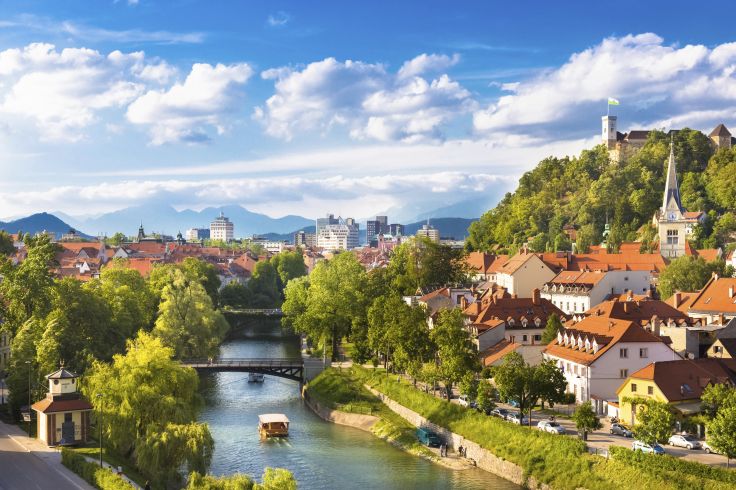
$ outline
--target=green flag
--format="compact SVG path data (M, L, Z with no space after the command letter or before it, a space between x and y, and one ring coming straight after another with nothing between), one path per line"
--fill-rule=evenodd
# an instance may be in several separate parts
M611 105L618 106L620 103L618 99L613 98L609 97L608 99L608 103L609 107Z

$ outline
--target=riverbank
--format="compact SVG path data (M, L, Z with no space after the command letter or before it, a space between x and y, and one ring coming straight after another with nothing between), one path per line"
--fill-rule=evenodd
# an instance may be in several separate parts
M438 450L433 450L419 443L415 435L415 427L388 408L379 398L372 394L363 386L360 378L353 376L353 371L349 369L329 369L318 376L304 388L303 396L306 404L323 420L360 429L371 433L377 437L410 454L421 457L434 463L453 470L463 470L473 467L469 462L460 458L455 454L440 458Z
M585 444L579 440L562 437L515 425L431 396L392 376L388 376L381 370L371 370L355 366L352 375L361 380L395 409L415 424L423 420L436 426L447 437L453 437L454 444L463 443L471 452L480 454L479 467L484 468L482 457L486 453L494 456L487 469L503 477L507 475L493 471L493 465L505 460L519 467L523 484L547 486L556 489L607 489L616 488L667 489L696 488L722 489L733 488L732 475L725 471L691 463L686 464L670 456L643 455L643 460L628 458L631 451L623 448L611 460L588 454Z

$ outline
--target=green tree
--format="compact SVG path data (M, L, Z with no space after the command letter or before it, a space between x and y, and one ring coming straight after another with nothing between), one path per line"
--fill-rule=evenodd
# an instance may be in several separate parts
M120 232L116 232L114 235L106 240L106 243L111 246L118 246L127 241L127 239L126 235Z
M481 379L478 386L476 401L478 409L488 415L496 406L497 391L493 385L487 380Z
M36 344L43 334L45 326L43 322L34 317L25 322L18 331L11 345L11 353L7 369L8 375L5 381L10 392L9 402L12 413L17 416L21 407L28 404L29 370L31 379L31 396L32 402L41 398L46 391L44 375L38 368ZM27 360L31 364L26 364Z
M213 306L217 307L219 300L218 294L221 284L216 267L214 265L194 257L186 257L179 267L190 279L196 280L202 285L210 298Z
M222 307L239 308L247 308L251 306L252 302L252 295L249 288L237 282L229 282L220 292L220 302Z
M197 393L198 379L196 372L173 360L173 349L164 345L161 340L145 332L140 332L136 339L127 342L127 353L115 355L111 364L95 361L81 383L83 394L93 403L95 414L102 413L103 437L111 449L133 461L137 467L162 484L170 483L170 478L179 478L173 473L184 465L196 471L206 470L213 449L212 440L206 425L194 422L201 402Z
M390 360L397 371L405 371L414 360L420 364L429 359L431 350L430 334L425 313L422 308L409 306L396 295L377 297L367 312L368 325L367 336L368 344L374 352L383 354L386 367Z
M586 438L588 432L600 429L602 426L594 410L590 401L586 401L577 407L572 415L572 419L575 423L577 429L579 433L583 434L583 438Z
M542 408L544 408L544 402L548 403L551 408L555 403L560 403L564 401L565 392L567 387L567 382L565 376L553 360L545 360L533 368L535 393L542 402Z
M720 264L718 261L708 263L701 257L695 258L691 256L682 256L671 261L670 263L660 275L658 288L661 298L668 298L677 291L696 291L702 288L710 278L713 272L723 271L725 268L725 263Z
M229 325L220 312L214 309L210 298L200 283L192 280L180 271L175 270L173 281L164 288L158 316L152 333L158 337L168 346L174 349L175 355L180 358L216 356L220 343L229 329Z
M545 328L542 334L542 338L541 342L544 344L548 344L556 339L558 332L562 330L563 326L558 315L555 313L553 313L548 317Z
M14 254L16 250L14 246L14 241L12 237L5 230L0 230L0 255L4 255L8 256Z
M280 280L280 289L283 290L290 280L307 275L306 265L300 248L293 251L285 251L273 256L270 260L277 272Z
M728 406L719 410L715 418L707 424L708 442L716 451L727 456L730 464L730 459L736 458L736 406Z
M279 468L271 468L267 467L264 472L261 484L256 486L256 490L296 490L297 486L297 482L292 473L285 469Z
M437 367L439 376L445 387L447 399L450 400L453 386L469 373L480 371L480 366L477 358L477 354L467 332L464 327L464 318L460 309L446 309L440 311L430 335L431 339L436 346Z
M702 410L705 415L711 419L715 417L722 408L736 408L736 389L723 383L718 383L709 385L704 389L701 396Z
M636 418L637 422L633 430L634 434L636 438L646 443L651 444L657 442L664 442L668 440L672 433L672 429L675 422L675 418L670 407L667 403L649 399L637 399L631 401L632 406L636 406L637 413Z
M252 303L254 307L265 308L274 307L279 305L281 301L281 296L279 288L279 276L277 271L269 261L260 261L256 263L253 274L248 283L252 298Z

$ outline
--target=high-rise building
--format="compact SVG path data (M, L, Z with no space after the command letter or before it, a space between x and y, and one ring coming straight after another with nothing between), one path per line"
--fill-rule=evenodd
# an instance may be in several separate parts
M344 220L338 217L337 224L326 224L320 227L317 236L317 246L327 250L349 250L359 246L359 226L352 217Z
M317 242L316 238L316 234L312 233L308 233L303 230L300 230L294 234L294 242L295 246L305 247L307 248L311 247L316 246Z
M440 230L436 229L429 224L424 224L420 230L417 230L416 235L418 237L427 237L432 241L436 243L440 243Z
M210 225L210 238L213 240L221 240L226 242L234 240L234 224L221 212L220 216L215 219Z
M191 228L186 231L186 241L197 241L210 238L210 230L207 228Z
M316 219L316 227L315 234L319 237L320 231L323 227L329 225L334 225L339 224L339 219L334 218L333 214L329 214L324 218L320 218Z
M402 224L398 224L394 223L389 225L389 233L393 236L395 237L399 236L403 236L405 232L404 225Z
M368 220L366 223L366 239L368 243L372 245L376 241L378 233L380 235L380 222L377 220Z

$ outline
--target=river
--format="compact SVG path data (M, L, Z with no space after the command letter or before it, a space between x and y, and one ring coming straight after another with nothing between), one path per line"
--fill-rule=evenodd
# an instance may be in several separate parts
M408 454L364 431L325 422L316 416L300 399L298 382L267 375L264 384L248 383L246 373L219 373L201 376L200 392L206 402L199 419L208 423L216 443L211 472L217 475L244 473L260 478L265 467L284 467L293 472L301 489L388 489L397 488L445 489L449 488L474 489L517 489L516 485L489 473L476 469L453 471ZM277 322L264 319L240 331L221 346L221 357L290 357L299 355L299 341L297 337L282 334ZM258 413L286 413L291 422L289 438L260 441L257 429Z

